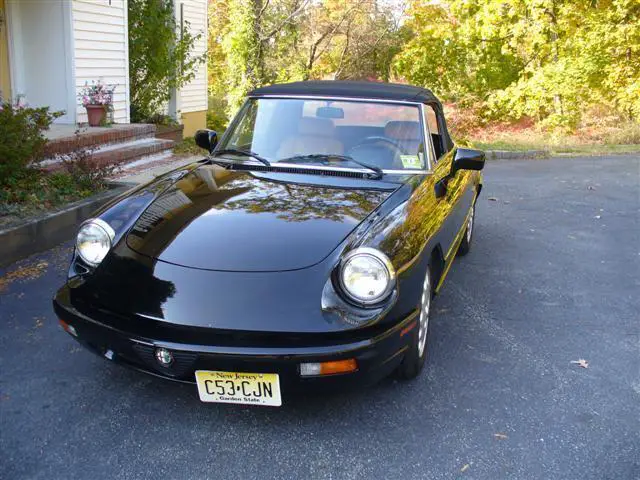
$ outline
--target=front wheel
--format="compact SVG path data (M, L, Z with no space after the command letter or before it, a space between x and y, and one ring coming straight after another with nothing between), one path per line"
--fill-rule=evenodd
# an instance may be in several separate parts
M398 368L398 376L403 379L412 379L418 376L424 366L427 354L427 348L428 332L433 290L431 272L431 268L427 267L423 288L417 331L406 352L402 363Z
M474 228L475 214L475 201L471 207L468 217L467 221L466 228L462 242L460 244L457 254L460 256L464 256L470 251L473 232Z

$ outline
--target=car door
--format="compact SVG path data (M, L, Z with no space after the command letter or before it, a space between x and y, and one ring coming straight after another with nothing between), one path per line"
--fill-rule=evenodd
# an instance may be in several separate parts
M447 216L443 223L440 238L443 255L447 262L454 256L457 236L465 224L467 215L473 201L473 191L470 171L459 171L448 182L445 196L437 200L441 203L439 210L447 211ZM444 119L439 109L437 111L432 105L426 104L425 109L426 120L434 155L434 180L437 181L447 176L450 172L456 148L447 149L443 134L446 130Z

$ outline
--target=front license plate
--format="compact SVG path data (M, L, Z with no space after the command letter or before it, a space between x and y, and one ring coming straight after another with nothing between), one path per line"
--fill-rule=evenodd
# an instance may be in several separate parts
M212 371L195 371L196 380L201 401L208 402L246 404L266 406L282 406L279 378L277 374Z

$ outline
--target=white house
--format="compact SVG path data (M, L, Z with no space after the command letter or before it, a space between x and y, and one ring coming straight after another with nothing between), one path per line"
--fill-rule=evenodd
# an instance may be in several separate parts
M48 106L53 110L65 110L66 114L56 121L73 124L86 122L86 114L78 99L78 93L85 83L100 79L105 83L116 85L114 100L114 122L129 123L129 78L127 0L0 0L0 92L5 99L20 95L32 106ZM199 67L193 80L175 94L169 110L179 113L179 118L185 125L185 135L192 135L197 128L204 128L206 121L207 99L207 80L206 63ZM207 46L207 0L174 0L178 24L187 24L194 32L202 32L203 36L196 46L195 55L205 53Z

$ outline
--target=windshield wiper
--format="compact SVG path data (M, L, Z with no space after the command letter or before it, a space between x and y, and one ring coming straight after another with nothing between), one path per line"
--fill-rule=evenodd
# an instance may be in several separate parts
M293 163L300 162L309 162L313 161L334 159L354 163L375 172L376 176L371 178L379 179L383 177L384 173L381 168L361 162L350 156L335 154L310 154L306 155L297 155L278 160L278 162L286 163L287 162Z
M229 149L225 149L214 151L211 154L212 157L215 156L227 154L232 154L246 156L254 159L258 161L267 166L271 166L271 164L268 160L253 152L245 150L239 149L227 148Z

